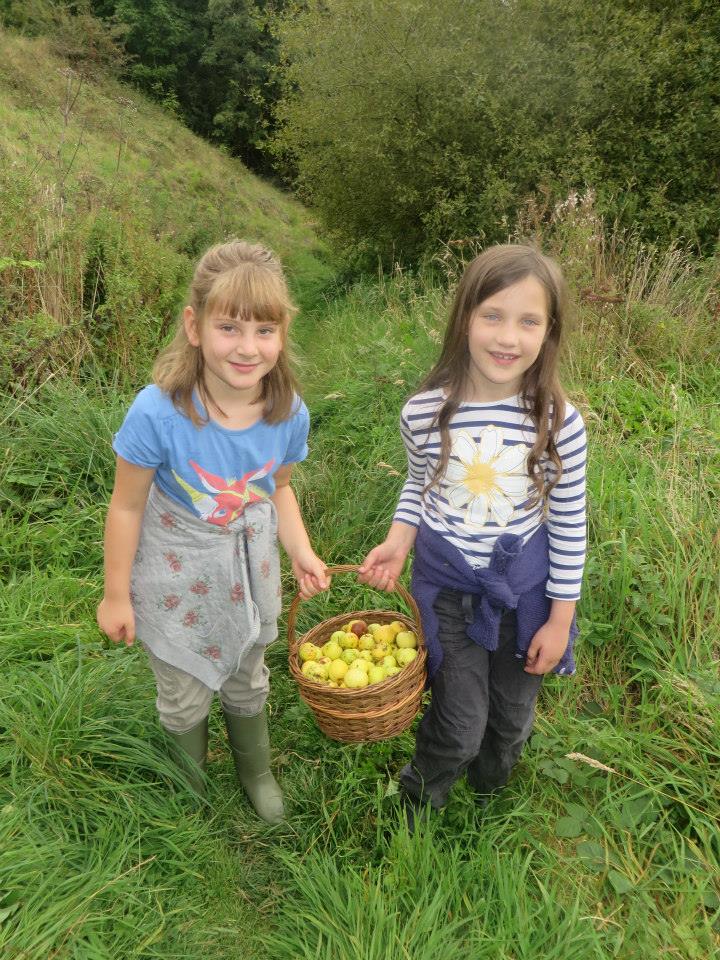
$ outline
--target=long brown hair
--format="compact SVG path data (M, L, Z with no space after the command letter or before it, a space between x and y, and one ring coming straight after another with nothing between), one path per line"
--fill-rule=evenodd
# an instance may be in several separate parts
M260 245L234 239L212 246L202 257L195 268L188 299L200 328L206 316L219 312L235 317L279 324L282 332L282 347L276 365L262 378L260 394L256 402L263 404L263 417L269 423L276 423L289 418L298 387L288 356L288 329L291 318L297 311L290 298L280 262L271 251ZM153 381L170 397L177 408L191 419L196 426L204 426L209 420L200 415L193 400L195 387L206 409L210 406L223 413L211 395L204 378L204 362L201 350L189 342L181 314L173 341L159 353L153 368Z
M547 496L560 479L563 466L554 441L565 419L565 397L559 381L557 369L563 329L568 314L568 292L562 272L556 263L533 247L519 244L491 246L467 265L456 291L440 357L417 391L444 388L447 398L437 411L430 430L436 425L440 431L441 448L438 466L423 493L439 484L448 464L451 446L449 424L461 404L468 380L470 359L468 341L470 319L475 309L490 296L530 276L538 280L546 291L548 306L548 329L538 357L522 377L520 397L536 430L536 439L527 459L528 474L537 491L530 504L535 505ZM555 474L549 481L543 477L540 462L546 456L555 467Z

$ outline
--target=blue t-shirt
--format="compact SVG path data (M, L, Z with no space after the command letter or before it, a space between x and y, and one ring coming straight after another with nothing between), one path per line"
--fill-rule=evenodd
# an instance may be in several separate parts
M272 425L262 419L244 430L226 429L212 420L200 429L173 405L171 398L155 385L148 385L137 395L112 443L115 453L132 464L156 470L155 481L161 490L191 512L212 524L225 526L241 514L248 504L269 497L275 490L274 474L281 466L305 460L308 452L309 415L305 404L297 397L289 419Z

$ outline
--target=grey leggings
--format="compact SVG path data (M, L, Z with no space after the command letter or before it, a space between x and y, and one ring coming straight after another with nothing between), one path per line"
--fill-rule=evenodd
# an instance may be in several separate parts
M145 648L155 677L157 692L156 705L162 727L176 733L184 733L200 723L209 713L214 691L192 675L157 658L149 649ZM255 716L263 709L269 690L269 672L264 663L265 644L258 644L249 648L243 656L238 670L227 678L218 692L224 709L233 714L244 716Z
M401 785L410 796L438 808L444 806L453 783L465 772L472 787L480 794L489 794L505 784L532 729L536 701L543 677L524 673L524 660L516 658L516 619L514 611L507 611L501 620L499 646L491 653L467 637L461 592L442 590L434 605L439 619L439 636L443 651L443 661L432 681L432 700L418 728L414 758L401 772Z

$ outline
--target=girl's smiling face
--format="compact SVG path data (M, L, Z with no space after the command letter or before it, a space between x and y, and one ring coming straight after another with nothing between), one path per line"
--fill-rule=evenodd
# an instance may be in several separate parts
M545 287L531 274L521 280L493 294L483 301L472 311L468 328L469 378L466 400L477 402L493 402L519 394L524 375L538 358L549 327L548 300Z
M262 378L273 369L277 362L283 347L283 332L281 324L267 321L260 322L251 317L247 319L221 312L203 317L199 324L193 308L186 306L184 315L185 329L190 343L201 350L204 361L204 375L208 389L218 402L243 400L252 401L257 398Z

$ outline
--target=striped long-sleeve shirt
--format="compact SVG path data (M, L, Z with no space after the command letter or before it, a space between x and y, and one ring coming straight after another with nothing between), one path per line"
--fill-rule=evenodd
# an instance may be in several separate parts
M527 473L527 457L537 433L518 396L495 403L462 403L450 423L451 456L441 483L422 496L422 491L434 473L440 454L440 433L432 421L444 398L441 388L412 396L401 413L401 433L407 450L409 470L393 519L417 527L421 519L459 549L472 566L487 567L496 538L505 531L517 534L526 542L544 521L548 528L550 572L546 590L547 597L572 601L579 599L586 546L585 488L586 434L580 412L567 402L564 422L555 440L563 469L560 482L553 488L545 504L530 505L535 489ZM547 478L554 475L554 467L548 459L541 462Z

